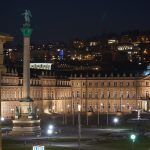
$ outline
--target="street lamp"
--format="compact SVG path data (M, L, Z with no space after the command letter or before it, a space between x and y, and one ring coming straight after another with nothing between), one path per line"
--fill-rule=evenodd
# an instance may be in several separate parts
M47 134L51 135L53 132L54 126L53 125L49 125L47 132Z
M136 135L135 134L131 134L130 137L130 138L132 141L132 150L134 150L134 145L136 137Z
M113 121L115 125L116 127L116 125L119 121L119 119L115 117L113 120Z
M80 146L81 134L81 120L80 116L81 106L82 105L78 104L78 150L80 150Z

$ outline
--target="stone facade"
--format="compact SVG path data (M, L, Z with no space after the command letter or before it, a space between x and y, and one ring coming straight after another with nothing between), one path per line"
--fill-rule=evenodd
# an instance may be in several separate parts
M33 105L38 108L39 113L70 113L74 111L77 112L77 105L81 103L81 111L84 112L90 111L95 112L99 111L101 113L105 113L108 111L111 113L115 113L119 111L126 113L139 109L142 109L148 112L150 108L149 106L150 80L150 76L134 75L130 74L104 75L97 74L97 75L93 74L92 76L77 75L73 74L66 78L56 76L46 75L39 76L38 78L30 78L30 97L34 100ZM1 87L2 111L2 116L7 117L14 116L15 112L15 108L19 105L19 99L23 98L23 79L16 74L6 73L7 74L2 74Z

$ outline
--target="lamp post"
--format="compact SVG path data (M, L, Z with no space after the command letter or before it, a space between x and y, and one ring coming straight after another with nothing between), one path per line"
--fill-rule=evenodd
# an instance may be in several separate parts
M130 137L130 138L132 141L132 150L134 150L134 145L136 137L136 135L135 134L131 134Z
M80 116L81 106L82 105L78 104L78 150L80 150L80 146L81 134L81 120Z
M64 126L64 112L63 111L65 110L61 109L62 119L62 123Z
M100 115L99 108L99 100L97 100L97 124L99 127L99 118L100 120L99 115Z
M11 108L11 117L13 120L13 114L14 110L15 109Z
M109 100L108 98L107 107L107 128L109 125L109 111L110 107Z
M37 110L36 117L39 118L39 113L40 109L38 107Z

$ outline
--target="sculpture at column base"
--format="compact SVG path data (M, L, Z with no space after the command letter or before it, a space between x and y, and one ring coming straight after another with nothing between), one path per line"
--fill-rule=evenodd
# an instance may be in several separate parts
M16 108L15 120L13 120L13 128L11 133L9 134L13 135L17 135L20 136L25 135L32 136L37 135L41 135L40 120L39 118L38 120L37 108L30 105L32 103L26 102L22 102L22 105L23 103L25 107L16 107ZM25 104L30 104L28 105ZM26 110L23 110L24 109Z

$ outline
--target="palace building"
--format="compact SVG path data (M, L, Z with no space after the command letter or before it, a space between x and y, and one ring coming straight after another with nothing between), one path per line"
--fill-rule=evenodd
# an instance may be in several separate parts
M56 113L66 113L77 112L77 105L80 104L82 112L97 112L104 113L108 112L113 113L120 112L129 113L138 109L142 109L144 111L149 111L150 107L149 97L150 89L150 75L128 74L112 74L93 73L89 74L81 73L72 73L68 76L64 76L52 73L44 73L40 76L36 77L30 79L30 93L31 97L34 101L34 105L38 108L39 113L49 113L47 114ZM23 93L22 86L23 88L23 79L14 73L6 73L2 74L1 85L1 90L2 112L2 116L6 117L10 117L15 115L15 108L19 105L19 101L22 97Z

